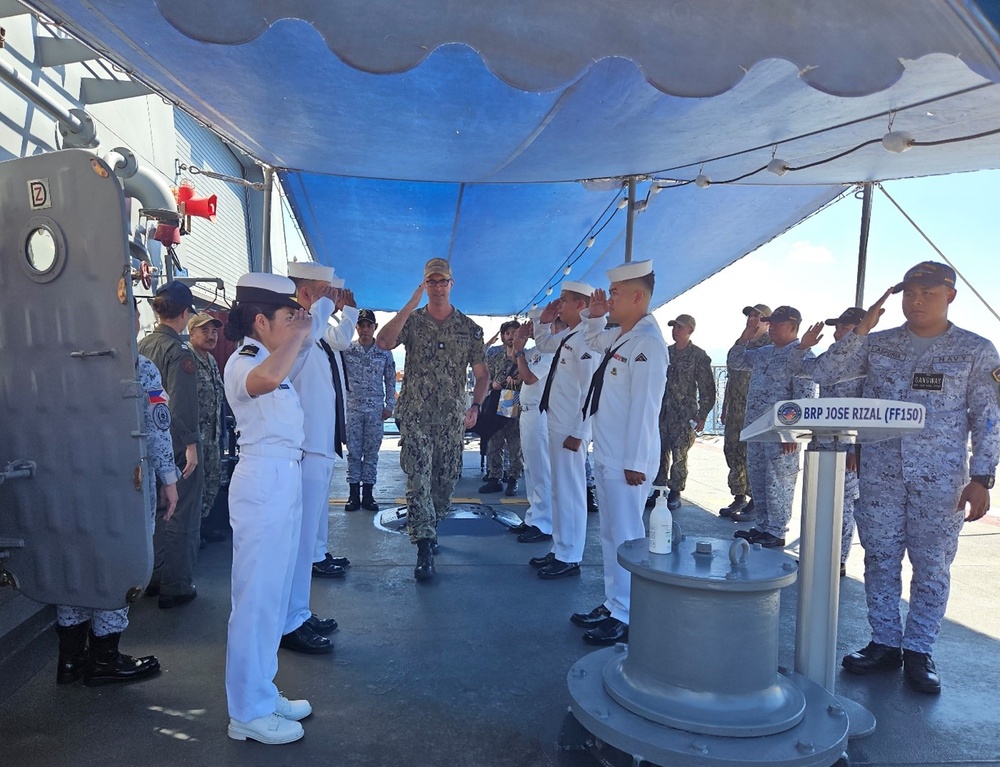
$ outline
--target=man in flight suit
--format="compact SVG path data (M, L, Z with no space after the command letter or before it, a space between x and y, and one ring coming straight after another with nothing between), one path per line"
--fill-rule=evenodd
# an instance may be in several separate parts
M185 604L196 598L197 592L192 580L200 539L203 486L202 446L199 428L199 410L197 380L197 363L189 346L181 340L180 333L185 331L189 319L195 312L191 290L187 285L175 280L160 286L151 302L158 321L153 331L138 342L138 351L156 365L168 396L171 420L170 429L175 462L181 469L181 479L177 482L178 500L176 510L168 521L157 515L154 536L154 569L146 593L151 596L159 595L159 608L168 609Z
M833 344L814 366L814 379L822 385L865 376L863 396L920 403L926 407L925 429L899 438L865 445L860 500L855 513L859 537L865 552L865 585L872 639L866 647L842 659L845 670L861 674L904 668L906 682L916 691L937 694L942 686L931 655L945 613L950 586L950 566L956 554L962 521L975 521L985 515L1000 453L1000 410L997 387L1000 382L1000 358L992 342L950 323L947 309L956 296L954 269L940 262L923 262L907 271L902 281L888 291L871 307L853 332ZM905 325L872 334L890 295L901 292ZM909 610L904 628L899 611L902 589L901 562L905 552L912 566ZM802 346L809 347L818 340L820 324L815 326L802 338ZM967 445L971 433L971 466Z

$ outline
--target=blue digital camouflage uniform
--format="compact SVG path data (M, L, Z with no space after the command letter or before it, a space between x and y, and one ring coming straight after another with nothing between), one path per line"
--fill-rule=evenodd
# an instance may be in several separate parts
M136 367L138 384L145 394L143 413L146 438L147 466L144 475L149 507L155 515L156 503L156 479L162 484L175 484L181 475L174 463L170 435L170 412L167 403L169 399L163 390L159 372L154 364L146 357L139 354ZM59 605L57 609L57 621L60 626L74 626L90 621L93 634L99 637L122 632L128 627L128 607L112 610L95 609ZM149 534L152 534L153 520L151 515L149 522Z
M203 518L211 511L222 481L221 434L221 411L224 398L223 381L216 361L211 354L202 355L192 348L193 355L197 365L197 376L199 427L202 443L202 461L204 469L204 481L201 514Z
M402 387L395 413L400 425L400 464L407 477L408 531L412 542L436 537L436 523L448 514L454 487L460 475L464 433L464 415L469 403L466 391L467 369L469 365L486 364L482 328L457 309L441 324L432 319L425 306L412 312L405 322L395 345L405 345L406 360Z
M781 443L751 442L747 444L747 457L751 492L757 514L756 528L783 539L792 513L794 491L799 468L800 449L784 455ZM727 364L731 369L751 371L744 422L745 427L769 410L780 400L815 397L815 387L809 379L794 376L788 365L789 356L798 344L796 340L781 348L772 344L749 350L745 344L735 344L728 353ZM807 350L804 354L804 360L812 360L815 356Z
M520 417L508 418L504 425L489 437L487 451L487 479L519 478L523 470L523 458L520 435ZM506 377L512 373L516 377L516 365L514 360L509 359L506 355L504 345L492 347L486 351L486 359L491 386L493 382L499 382L502 388L506 388ZM519 380L513 388L518 392L522 386ZM506 449L506 468L504 458Z
M738 370L727 365L727 375L721 412L724 423L724 454L729 468L728 483L731 492L734 496L743 495L751 495L747 469L747 443L740 440L739 435L743 429L750 378L750 370ZM756 349L770 344L769 334L765 334L759 338L748 342L747 349Z
M391 351L379 349L374 342L367 348L355 340L343 354L346 374L350 388L347 394L347 409L346 420L348 459L347 479L349 483L376 484L378 457L383 435L383 410L393 411L395 404L395 363Z
M862 336L852 333L832 345L813 367L814 380L824 384L866 376L863 391L865 397L920 403L927 409L924 431L864 446L859 501L855 514L859 537L865 552L865 587L873 642L930 655L944 616L950 588L950 565L954 558L965 513L957 504L970 475L993 475L1000 457L1000 408L996 391L1000 375L1000 359L991 341L952 325L921 354L915 350L905 326ZM912 566L909 609L904 630L899 609L902 590L901 563L905 551ZM970 433L972 442L971 468L967 445Z
M681 491L685 490L687 475L687 455L696 438L693 423L706 419L714 407L716 399L716 386L708 353L690 342L684 349L678 350L675 343L668 346L669 364L659 418L660 445L661 455L658 472L653 484L657 486L668 486L670 490Z

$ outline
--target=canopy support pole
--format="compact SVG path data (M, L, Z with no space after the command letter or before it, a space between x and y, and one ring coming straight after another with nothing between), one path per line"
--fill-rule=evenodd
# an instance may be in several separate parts
M264 176L263 205L262 225L261 271L269 274L272 270L271 235L272 195L274 169L267 165L263 171Z
M632 261L633 240L635 213L636 191L636 176L629 176L627 180L628 186L628 199L626 229L625 252L625 257L624 259L626 263Z
M854 306L864 307L864 293L869 235L872 204L872 182L863 182L862 187L862 209L856 289Z

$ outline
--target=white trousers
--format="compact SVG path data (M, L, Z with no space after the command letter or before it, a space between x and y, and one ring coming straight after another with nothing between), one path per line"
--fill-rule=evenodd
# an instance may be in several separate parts
M585 443L575 452L562 447L567 436L549 430L548 442L551 476L553 554L559 561L577 564L582 561L586 542L587 508L586 502Z
M623 469L607 467L595 458L594 467L596 491L598 500L606 599L603 605L609 609L613 617L625 623L629 623L630 611L630 573L617 562L617 551L620 545L626 541L644 538L646 534L643 522L643 513L653 477L649 473L643 485L633 486L626 484Z
M524 518L526 524L533 525L546 534L552 534L552 495L551 472L548 441L547 414L539 411L536 406L528 410L522 409L520 419L520 438L523 457L526 491L529 507Z
M300 627L312 614L309 607L312 579L312 564L324 558L329 522L329 492L334 463L333 459L313 453L305 453L301 463L302 485L302 512L301 535L295 562L287 617L283 633L289 633ZM324 543L324 554L316 557L316 542L321 537Z
M229 622L226 664L226 686L229 716L238 721L247 721L274 713L279 693L273 681L278 667L277 652L286 616L301 528L301 473L298 461L242 454L234 472L229 491L230 520L233 530L232 610Z

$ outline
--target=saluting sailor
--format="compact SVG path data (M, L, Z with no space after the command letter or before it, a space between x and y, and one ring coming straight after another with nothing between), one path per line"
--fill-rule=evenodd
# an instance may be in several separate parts
M312 577L343 577L346 560L335 561L325 550L329 533L329 494L335 456L342 456L346 427L344 392L345 377L339 352L350 344L358 314L351 291L342 290L343 282L336 278L332 267L307 262L290 262L287 270L296 290L296 301L312 315L312 327L308 343L302 346L289 376L305 412L302 471L302 530L281 647L293 651L312 654L330 653L334 647L326 635L337 629L335 618L320 618L312 613L309 606ZM343 307L343 319L338 322L330 322L334 310Z
M597 355L586 346L581 329L581 312L587 308L593 288L589 284L577 281L564 281L559 299L548 304L543 310L535 328L536 350L553 355L538 406L540 412L547 414L548 446L551 473L553 546L548 555L528 560L543 580L578 575L585 548L587 519L585 462L590 436L590 426L583 412L583 405L590 379L597 364ZM557 319L567 326L554 334L552 325Z
M626 541L645 537L643 513L651 482L656 473L660 458L659 415L668 363L668 350L660 328L649 311L655 280L651 261L628 262L608 271L609 294L596 290L584 315L584 338L589 347L603 354L584 403L584 412L592 423L594 442L594 469L599 508L606 600L588 614L573 614L571 622L589 628L582 637L588 644L607 645L627 641L630 615L630 573L617 562L617 548ZM618 327L606 330L605 312Z
M242 276L237 282L236 297L225 331L226 338L241 344L225 365L225 393L236 418L240 456L231 481L229 496L230 519L233 529L232 608L228 630L226 685L229 715L228 737L239 740L250 738L268 745L297 741L304 733L298 721L312 713L309 701L285 699L273 682L277 669L277 653L286 617L302 521L302 482L300 466L305 435L303 409L288 376L303 344L307 342L314 323L293 297L296 288L290 279L276 275L255 273Z
M860 499L855 515L860 540L865 552L865 586L872 640L866 647L843 658L842 665L849 672L864 674L903 668L908 685L919 692L937 694L942 685L931 656L945 613L950 588L950 566L956 554L963 521L974 521L986 515L1000 453L1000 414L997 386L1000 381L1000 359L991 341L955 326L948 319L948 307L956 297L954 269L942 263L924 261L907 271L902 281L888 291L870 308L855 329L833 344L815 363L814 380L823 385L865 376L863 396L920 403L926 407L926 426L921 432L864 446ZM901 292L905 325L871 334L890 295ZM904 629L899 611L902 591L901 562L905 551L912 566L908 613ZM819 340L819 324L804 335L800 346L807 347ZM967 447L971 432L971 466Z

